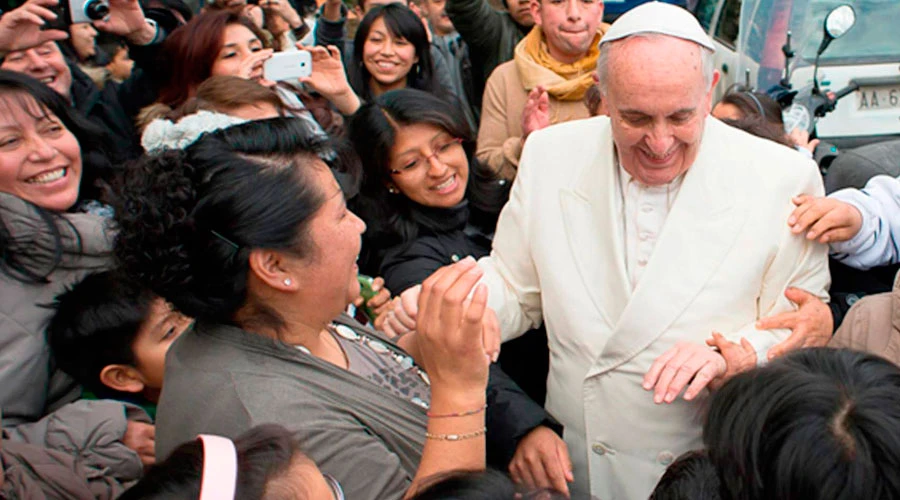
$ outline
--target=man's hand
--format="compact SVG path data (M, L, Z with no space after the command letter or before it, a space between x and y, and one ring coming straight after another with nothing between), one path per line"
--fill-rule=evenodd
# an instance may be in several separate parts
M846 241L854 237L859 231L862 225L862 216L859 210L852 205L838 200L826 197L817 198L806 195L794 197L793 202L797 207L788 219L788 223L793 233L798 234L808 230L805 238L826 244L828 243Z
M421 290L421 285L409 288L400 294L400 297L395 297L391 303L391 308L385 315L383 331L393 338L413 332L417 327L418 301ZM483 331L483 344L485 352L490 356L492 361L496 362L500 353L502 340L499 320L492 309L488 308L484 315L482 327Z
M148 24L138 0L109 0L109 13L104 19L92 22L93 26L99 30L126 38L131 43L137 45L145 45L150 43L156 35L156 28Z
M523 141L533 132L550 126L549 95L543 87L539 86L531 90L526 101L522 116L522 139Z
M393 337L397 337L406 334L415 330L416 326L416 318L418 310L417 302L421 291L421 285L417 285L406 290L393 300L391 304L392 308L385 314L384 327L384 332Z
M297 11L294 9L289 0L260 0L259 5L265 13L266 17L277 15L284 19L292 29L298 28L303 24L303 20Z
M146 467L155 463L155 426L151 424L134 421L128 421L126 431L122 439L123 444L137 453Z
M46 22L56 20L58 16L50 9L58 5L58 0L28 0L24 4L0 17L0 52L5 53L32 48L47 42L67 39L69 34L64 31L55 29L41 30Z
M654 403L672 403L681 391L687 386L684 396L685 400L689 401L696 397L711 381L726 374L727 368L725 358L720 354L703 345L684 342L679 342L671 349L657 358L644 378L643 385L644 390L654 390Z
M241 15L249 20L260 29L264 28L265 18L264 11L258 5L250 4L246 4L241 11Z
M569 496L568 483L574 481L571 462L566 444L557 434L547 427L539 426L528 433L525 437L521 439L509 467L510 474L514 482L525 485L530 489L552 488Z
M709 385L711 389L718 389L726 381L736 374L755 368L757 365L757 355L755 349L746 338L740 338L740 344L730 341L718 332L713 332L712 337L705 342L709 346L717 348L726 362L726 372L721 376L711 381Z
M790 287L785 292L785 297L799 306L798 310L760 319L756 324L756 328L761 330L778 329L790 329L792 333L787 339L769 349L767 356L769 360L793 350L801 348L823 346L827 344L832 338L834 325L830 307L812 294L801 289Z

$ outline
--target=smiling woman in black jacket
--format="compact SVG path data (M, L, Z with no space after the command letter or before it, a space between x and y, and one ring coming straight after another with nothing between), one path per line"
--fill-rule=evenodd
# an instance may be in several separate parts
M469 256L479 258L489 254L497 218L509 195L509 184L505 181L496 179L474 159L475 142L461 112L441 99L423 91L405 89L388 92L362 106L349 122L349 135L363 163L365 174L359 195L351 201L354 209L367 223L361 267L364 271L384 277L386 286L397 294L420 283L441 267ZM545 387L548 350L543 329L504 345L501 364L532 398L542 402ZM560 486L538 480L531 482L523 471L522 451L518 450L510 467L513 477L534 486ZM540 406L530 401L521 411L536 412Z

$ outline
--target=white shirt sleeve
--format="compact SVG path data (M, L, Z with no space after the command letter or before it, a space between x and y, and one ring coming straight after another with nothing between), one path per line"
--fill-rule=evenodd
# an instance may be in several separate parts
M849 266L864 270L874 267L897 263L900 258L900 248L897 243L900 236L900 180L890 176L881 175L872 177L863 189L844 189L831 194L830 197L850 204L858 209L862 215L862 225L858 233L851 240L831 244L831 251L834 258Z

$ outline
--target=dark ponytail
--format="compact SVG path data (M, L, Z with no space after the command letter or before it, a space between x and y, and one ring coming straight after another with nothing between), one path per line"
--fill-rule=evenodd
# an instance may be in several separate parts
M306 227L325 199L313 181L314 166L321 160L340 172L355 171L355 162L338 154L327 143L306 133L305 124L295 118L277 118L238 125L205 136L185 151L169 151L162 154L142 157L132 168L132 173L123 184L115 213L119 231L114 252L124 272L172 303L187 315L222 323L231 323L235 312L251 299L247 295L248 257L253 248L285 250L302 257L307 250ZM260 304L254 304L261 320L277 328L281 319Z

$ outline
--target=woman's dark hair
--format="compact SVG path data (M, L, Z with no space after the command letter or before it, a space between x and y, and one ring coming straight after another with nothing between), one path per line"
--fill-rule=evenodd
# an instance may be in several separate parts
M173 108L180 106L187 100L201 83L211 76L212 67L222 46L225 29L230 25L240 25L245 27L257 36L265 46L268 38L248 18L225 11L205 12L195 17L191 21L175 30L164 42L161 60L168 60L168 69L164 71L165 79L159 93L158 102Z
M361 99L369 101L374 98L370 82L372 76L363 62L364 45L375 21L382 18L386 27L393 36L403 38L413 45L418 62L413 65L407 75L406 87L434 93L443 93L436 78L430 51L430 44L422 20L405 5L393 3L373 7L365 16L358 27L354 40L354 63L347 67L350 85Z
M549 489L544 489L533 491L524 491L513 483L507 475L495 470L489 469L484 471L456 471L436 475L428 480L410 500L561 500L566 498L563 494Z
M395 142L398 127L420 124L429 124L444 130L453 137L461 138L469 163L469 180L465 191L470 209L492 218L494 223L508 197L509 183L495 178L494 174L475 159L475 139L460 109L429 93L412 89L401 89L388 92L363 105L351 119L349 125L349 137L363 163L364 176L359 196L353 200L354 209L368 224L367 239L377 246L412 242L417 236L417 225L409 215L416 204L405 196L389 194L391 150Z
M54 114L77 139L81 148L82 170L78 200L101 199L105 197L107 182L114 173L102 144L108 143L106 133L89 121L56 92L29 76L15 72L0 70L0 96L16 100L23 109L30 112L30 98L39 104L41 114L46 110ZM33 208L36 216L44 220L48 234L52 234L56 244L55 257L51 263L43 263L35 269L33 260L23 258L22 252L28 252L29 248L17 243L17 235L13 234L5 221L0 218L0 251L2 255L2 272L23 283L37 283L46 282L47 278L57 267L63 254L63 234L74 231L75 241L79 240L76 230L60 216L26 201Z
M131 167L131 174L121 188L122 195L116 206L116 220L119 231L115 247L115 254L124 272L173 304L186 315L226 324L233 323L233 315L246 304L255 320L278 330L282 318L247 294L250 250L257 248L288 251L302 258L310 249L306 228L326 196L313 182L315 165L322 159L343 178L342 171L352 178L356 167L353 157L308 133L303 121L295 118L275 118L233 126L205 136L185 151L173 151L143 157Z
M722 122L756 136L788 147L794 149L794 145L789 140L785 133L783 128L766 121L763 117L756 115L747 115L740 119L723 119Z
M783 134L783 119L781 106L776 100L764 93L751 90L739 85L732 85L719 102L721 104L726 104L734 106L740 111L743 117L757 116L763 118L767 123L780 126Z
M16 95L23 109L29 110L25 96L30 96L40 107L53 113L76 138L80 146L82 159L82 175L78 200L89 199L101 199L105 193L106 183L114 171L104 144L109 144L108 133L90 121L56 92L32 77L16 72L0 70L0 96Z
M723 496L733 499L783 499L834 500L900 498L900 398L900 368L879 357L854 351L818 348L799 351L776 360L767 366L737 375L713 394L704 430L704 441L722 483Z
M669 466L650 496L650 500L718 500L722 498L720 494L720 485L716 471L706 452L707 451L691 451L684 454Z
M238 470L235 494L236 499L261 500L273 481L297 481L290 474L292 465L301 451L292 433L283 427L273 424L264 424L252 428L233 440L236 449ZM141 480L122 495L119 500L195 500L199 497L204 463L204 449L201 441L196 439L180 445L163 461L150 468ZM291 487L286 485L285 490Z

